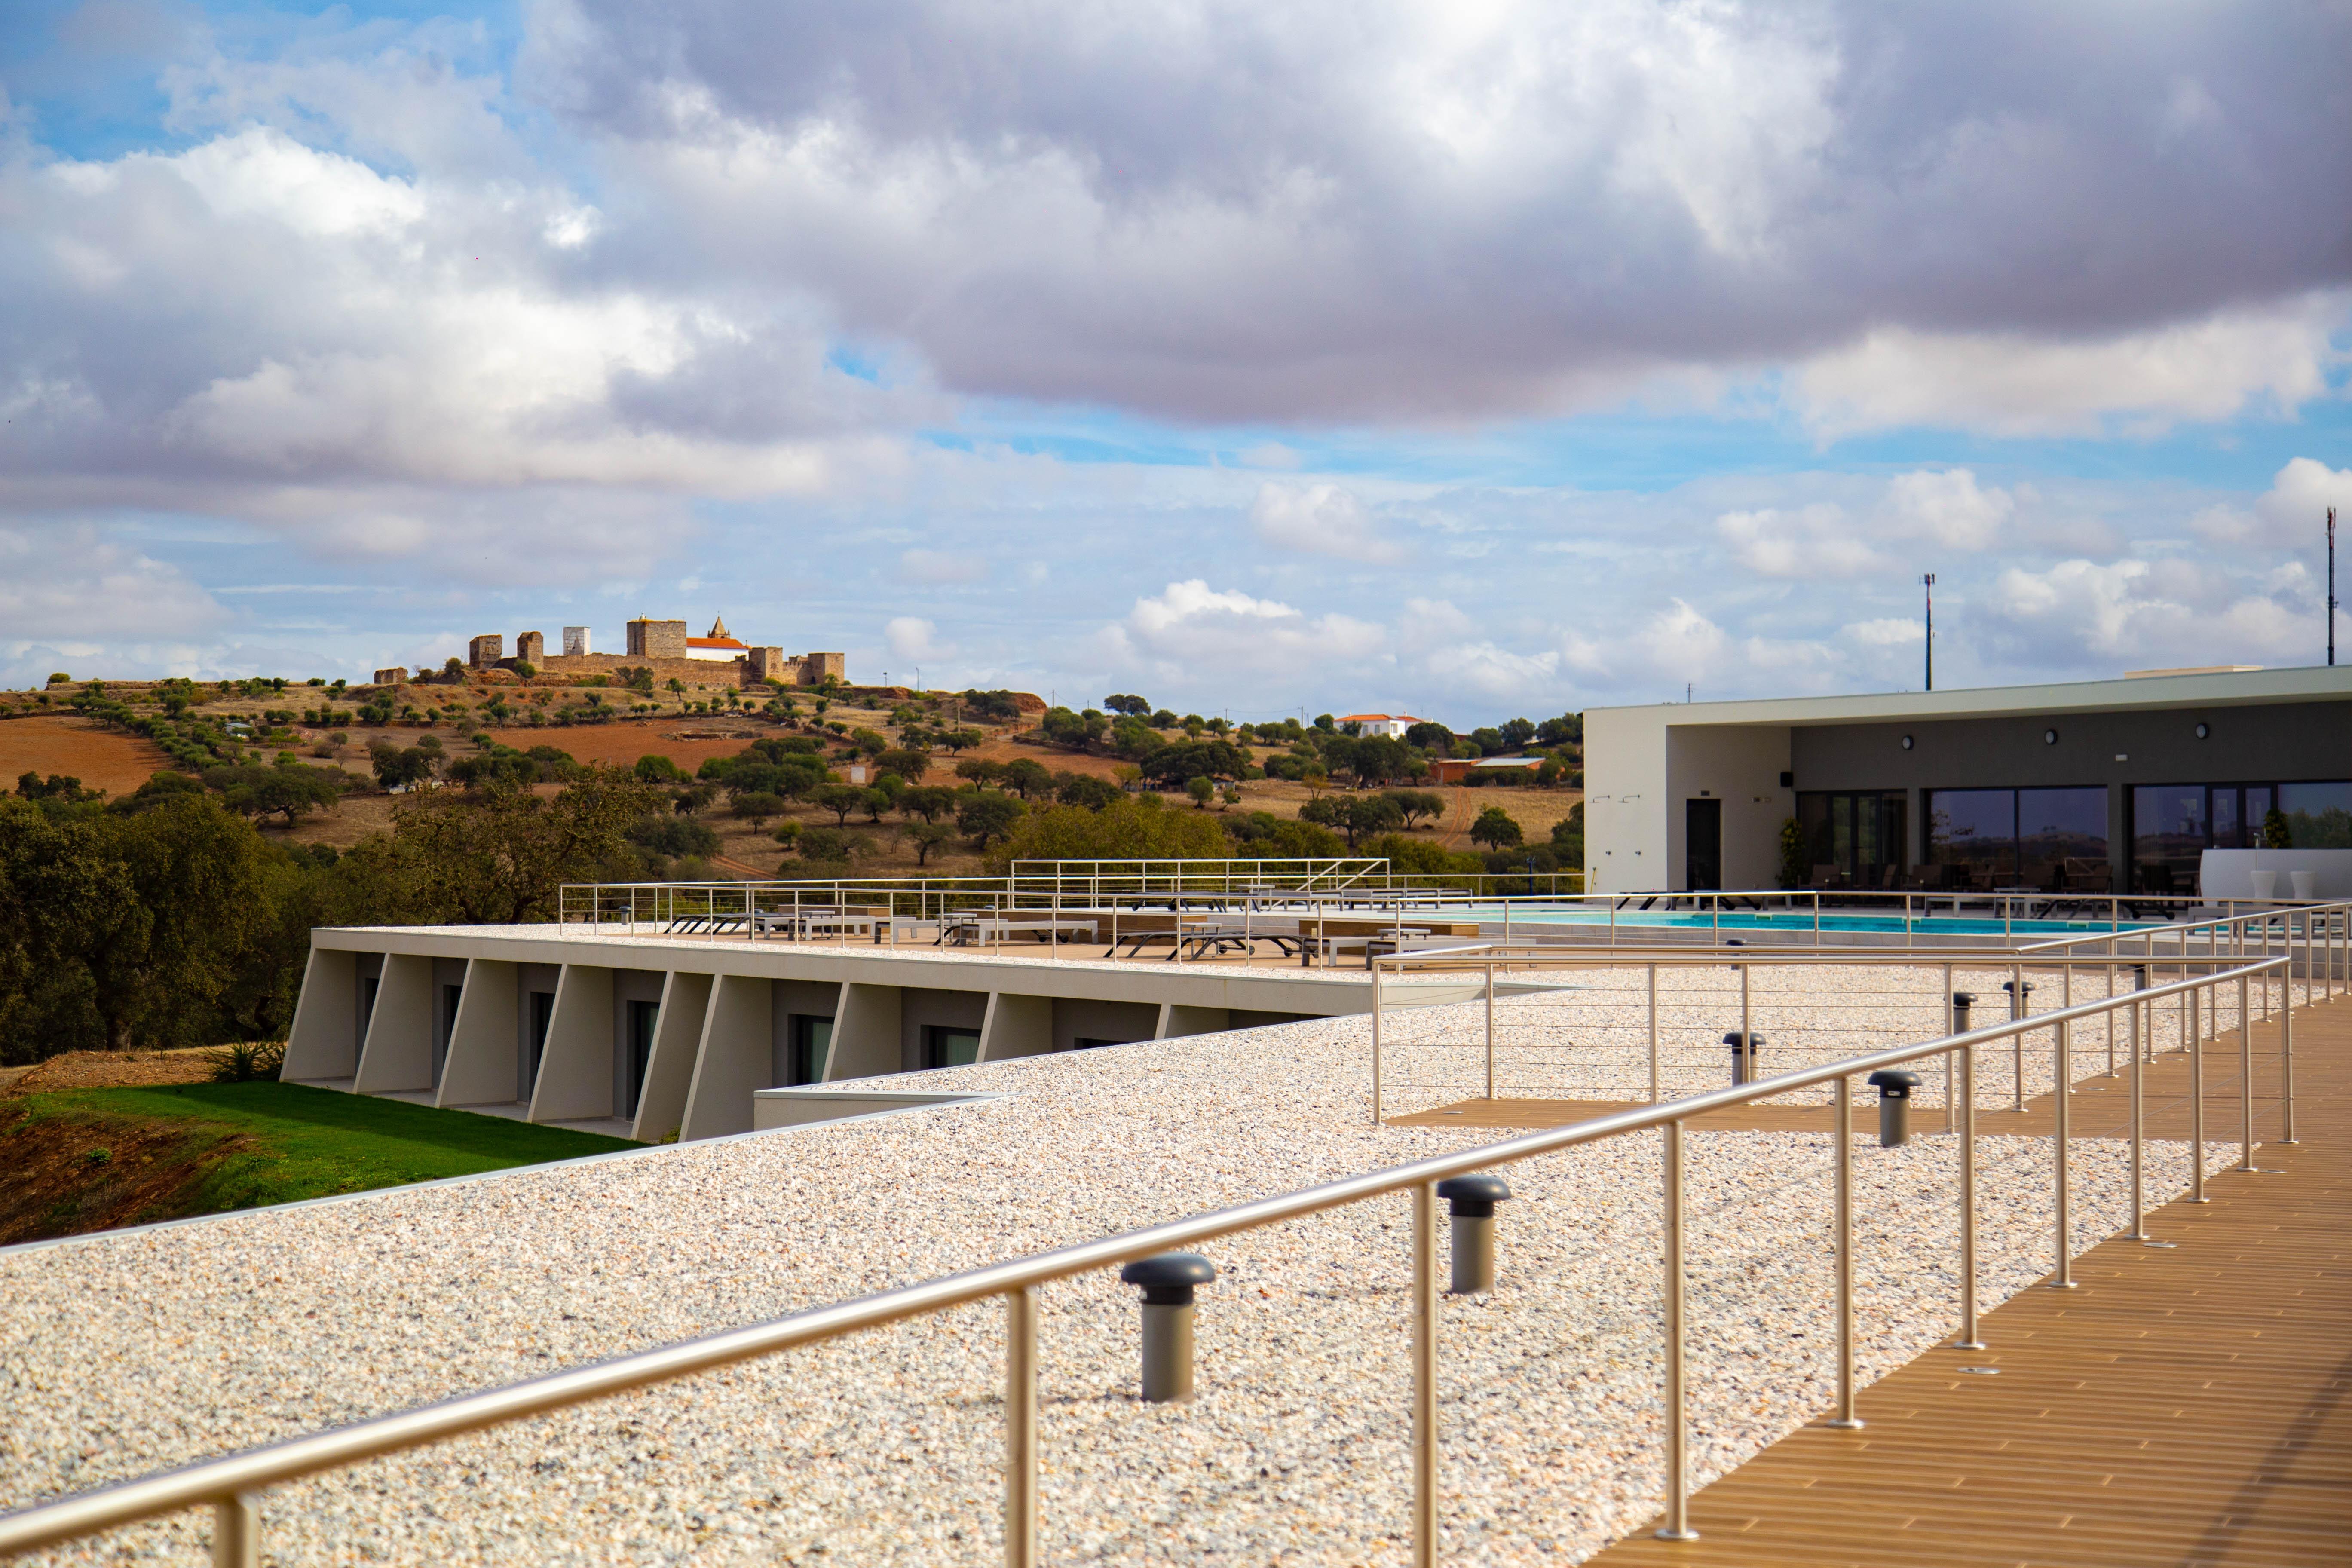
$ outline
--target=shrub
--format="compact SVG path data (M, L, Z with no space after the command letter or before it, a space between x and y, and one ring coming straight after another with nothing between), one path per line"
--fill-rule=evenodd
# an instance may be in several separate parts
M746 792L733 796L732 808L736 816L751 821L757 829L767 819L781 815L785 808L785 803L781 795L760 792Z
M1197 775L1186 781L1185 788L1196 809L1204 809L1215 796L1216 784L1206 776Z
M286 1047L283 1041L231 1043L205 1055L213 1072L213 1081L226 1083L278 1079Z
M1056 776L1056 799L1062 805L1081 807L1099 811L1120 798L1123 792L1108 781L1093 775L1066 773Z
M1019 801L1002 794L981 793L963 797L957 813L957 825L961 830L973 838L977 847L984 850L992 839L1004 839L1026 811Z

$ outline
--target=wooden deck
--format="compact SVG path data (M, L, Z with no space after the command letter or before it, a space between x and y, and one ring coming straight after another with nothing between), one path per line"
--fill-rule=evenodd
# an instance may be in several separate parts
M2168 1249L2110 1239L2078 1258L2074 1291L2032 1288L1983 1318L1984 1351L1930 1351L1860 1394L1863 1431L1805 1427L1694 1496L1695 1542L1660 1542L1648 1527L1591 1560L1608 1568L1660 1564L1801 1565L2342 1564L2352 1562L2352 999L2300 1009L2295 1016L2296 1145L2278 1144L2265 1072L2256 1071L2265 1175L2214 1171L2204 1205L2176 1202L2153 1213L2147 1227ZM2234 1039L2205 1053L2212 1088L2238 1071ZM2235 1100L2208 1123L2209 1139L2235 1137ZM1979 1118L1983 1131L2021 1131L2011 1113Z

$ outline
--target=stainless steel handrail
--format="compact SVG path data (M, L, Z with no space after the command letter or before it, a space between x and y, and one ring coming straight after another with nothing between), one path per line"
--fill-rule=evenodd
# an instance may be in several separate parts
M324 1470L996 1295L1008 1300L1006 1563L1017 1568L1034 1564L1036 1289L1060 1279L1410 1188L1415 1192L1414 1562L1435 1563L1434 1184L1440 1180L1633 1132L1660 1129L1665 1135L1668 1423L1665 1537L1689 1540L1681 1304L1680 1156L1682 1123L1693 1117L1940 1055L1956 1054L1964 1067L1974 1048L2054 1026L2062 1046L2071 1023L2281 968L2288 960L2273 959L1696 1096L1371 1172L1328 1184L996 1264L152 1475L0 1517L0 1555L11 1555L207 1502L215 1508L215 1562L254 1562L259 1531L256 1494L262 1489ZM1973 1116L1961 1123L1962 1231L1961 1343L1974 1342L1977 1330L1973 1251ZM2057 1272L2063 1284L2073 1247L2064 1194L2065 1094L2059 1095ZM1852 1387L1851 1271L1840 1268L1841 1390ZM1840 1255L1850 1249L1851 1203L1839 1203ZM2135 1121L2134 1173L2137 1182L2139 1128ZM2202 1143L2192 1153L2201 1187Z

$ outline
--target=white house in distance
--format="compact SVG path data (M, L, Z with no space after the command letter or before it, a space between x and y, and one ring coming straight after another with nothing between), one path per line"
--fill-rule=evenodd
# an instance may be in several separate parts
M1379 713L1360 713L1339 717L1337 722L1342 725L1353 725L1360 736L1382 735L1402 740L1412 726L1424 721L1416 716Z

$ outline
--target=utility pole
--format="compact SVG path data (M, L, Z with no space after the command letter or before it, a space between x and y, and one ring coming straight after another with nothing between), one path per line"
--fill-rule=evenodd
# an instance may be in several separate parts
M2336 508L2329 507L2326 513L2327 550L2327 664L2333 668L2336 663L2336 608L2335 555L2336 526Z
M1926 598L1925 679L1925 690L1933 691L1933 621L1932 589L1936 580L1935 574L1924 574L1922 579Z

